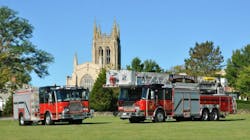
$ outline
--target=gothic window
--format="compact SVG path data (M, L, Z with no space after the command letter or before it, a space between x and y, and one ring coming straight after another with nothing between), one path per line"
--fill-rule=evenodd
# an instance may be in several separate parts
M82 78L80 83L80 87L81 86L87 89L92 90L94 82L93 78L88 74L85 74Z
M103 64L103 51L102 47L99 47L99 64Z
M106 64L110 64L110 48L108 47L106 47Z

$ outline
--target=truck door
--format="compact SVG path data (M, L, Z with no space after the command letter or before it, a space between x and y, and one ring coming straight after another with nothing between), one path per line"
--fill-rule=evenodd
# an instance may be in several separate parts
M171 115L173 106L172 101L172 88L166 88L164 91L164 100L163 98L164 102L164 109L167 113L167 114Z
M48 100L48 108L47 108L50 112L52 116L52 120L53 119L57 118L57 110L56 97L56 93L53 91L48 94L49 95Z
M151 89L148 89L148 91L146 103L146 110L147 116L152 116L155 109L155 102L156 104L155 99L155 91Z

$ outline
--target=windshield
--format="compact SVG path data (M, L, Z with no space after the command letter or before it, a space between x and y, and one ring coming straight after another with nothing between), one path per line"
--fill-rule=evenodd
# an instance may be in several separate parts
M142 88L121 88L119 98L119 100L128 101L135 101L141 99L142 93Z
M88 90L80 89L75 90L65 89L59 89L61 90L56 90L57 100L58 101L63 101L78 100L88 100L89 93Z

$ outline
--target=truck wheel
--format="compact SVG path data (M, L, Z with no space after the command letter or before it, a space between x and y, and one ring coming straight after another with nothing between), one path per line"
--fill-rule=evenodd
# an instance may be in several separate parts
M49 125L53 124L53 122L51 118L50 113L46 113L45 120L45 125Z
M213 109L209 116L209 118L212 122L213 121L219 120L219 114L217 109Z
M25 123L24 119L23 114L20 114L19 117L19 125L21 125L21 126L25 125Z
M154 120L154 122L164 122L165 120L165 116L163 111L162 110L158 110L155 115Z
M207 109L203 109L201 119L203 121L208 121L209 119L209 111Z

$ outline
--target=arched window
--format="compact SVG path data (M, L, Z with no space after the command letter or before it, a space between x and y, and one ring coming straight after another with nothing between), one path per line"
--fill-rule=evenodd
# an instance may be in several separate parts
M85 74L82 78L80 83L80 87L81 86L87 89L88 88L90 90L92 90L94 82L93 78L88 74Z
M103 64L103 51L102 47L99 47L99 64Z
M110 48L108 47L106 47L106 64L110 64Z

